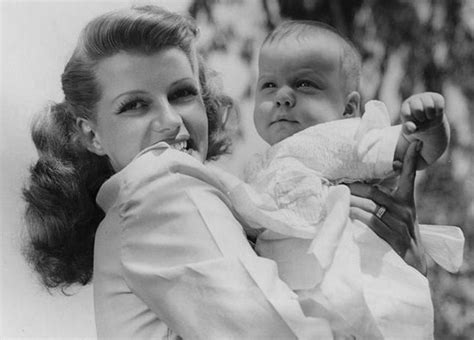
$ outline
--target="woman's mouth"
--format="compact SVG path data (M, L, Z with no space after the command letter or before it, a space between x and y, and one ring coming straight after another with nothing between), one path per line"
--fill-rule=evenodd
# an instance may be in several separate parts
M172 149L190 154L193 152L191 151L196 151L195 149L194 142L190 139L186 140L170 141L166 141Z
M185 140L181 141L180 141L170 144L170 148L180 151L186 150L187 148L187 141Z

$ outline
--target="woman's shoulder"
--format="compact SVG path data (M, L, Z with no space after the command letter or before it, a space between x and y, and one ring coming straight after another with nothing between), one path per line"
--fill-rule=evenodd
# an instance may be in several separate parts
M105 213L113 206L129 199L131 194L140 188L156 185L160 179L165 179L169 174L183 172L198 174L202 170L203 166L200 162L189 155L183 153L169 148L165 148L157 146L152 146L142 151L124 168L108 179L101 187L97 195L96 200L99 205Z
M171 172L187 171L183 169L194 169L195 172L201 171L205 168L202 163L192 156L184 152L178 151L171 148L166 144L159 143L143 150L121 171L121 175L125 181L134 181L142 178L153 177L159 177Z
M189 155L173 149L148 148L145 152L141 152L133 161L103 184L97 196L97 202L106 214L97 234L116 235L120 241L120 248L123 248L123 242L146 243L146 239L161 232L156 226L169 225L171 219L178 220L182 219L187 209L192 210L189 196L202 189L207 184L199 178L205 170L204 165Z

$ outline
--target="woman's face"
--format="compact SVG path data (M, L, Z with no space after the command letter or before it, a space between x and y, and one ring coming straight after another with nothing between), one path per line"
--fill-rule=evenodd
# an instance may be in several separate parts
M185 53L177 48L170 48L151 55L134 54L122 52L101 61L97 66L96 75L101 92L101 98L96 107L96 122L90 122L93 138L91 147L93 152L108 156L114 169L118 171L125 167L141 150L161 141L165 141L173 147L191 154L202 162L206 158L208 146L208 127L206 111L201 97L196 65L194 71Z

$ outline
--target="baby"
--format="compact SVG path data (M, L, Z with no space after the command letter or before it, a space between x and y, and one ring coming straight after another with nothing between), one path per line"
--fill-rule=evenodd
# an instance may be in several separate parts
M289 21L276 28L264 41L259 55L259 70L254 117L255 126L261 137L271 145L268 151L250 164L246 173L246 184L222 173L217 175L226 186L228 194L241 219L258 234L255 248L258 254L277 262L280 277L296 292L306 314L330 319L336 337L370 339L428 339L433 337L433 312L428 282L424 276L408 265L380 238L361 222L349 218L350 193L347 187L337 184L358 181L377 182L395 175L411 141L421 140L423 144L418 165L420 169L432 164L446 149L449 139L449 128L444 112L444 99L439 94L429 93L412 96L402 104L402 126L390 126L390 119L383 102L369 101L361 118L359 92L360 58L353 46L330 27L319 23L303 21ZM421 226L422 241L429 255L447 270L456 271L462 262L463 235L457 227ZM385 210L382 206L376 216L383 221Z

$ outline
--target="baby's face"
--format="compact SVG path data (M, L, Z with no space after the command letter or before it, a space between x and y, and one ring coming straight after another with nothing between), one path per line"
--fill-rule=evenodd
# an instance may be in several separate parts
M306 128L317 124L342 118L345 106L344 79L341 68L342 51L338 43L332 39L322 35L312 37L299 40L289 38L278 42L272 42L263 46L259 59L259 74L257 86L254 113L254 121L257 131L265 141L272 145Z

